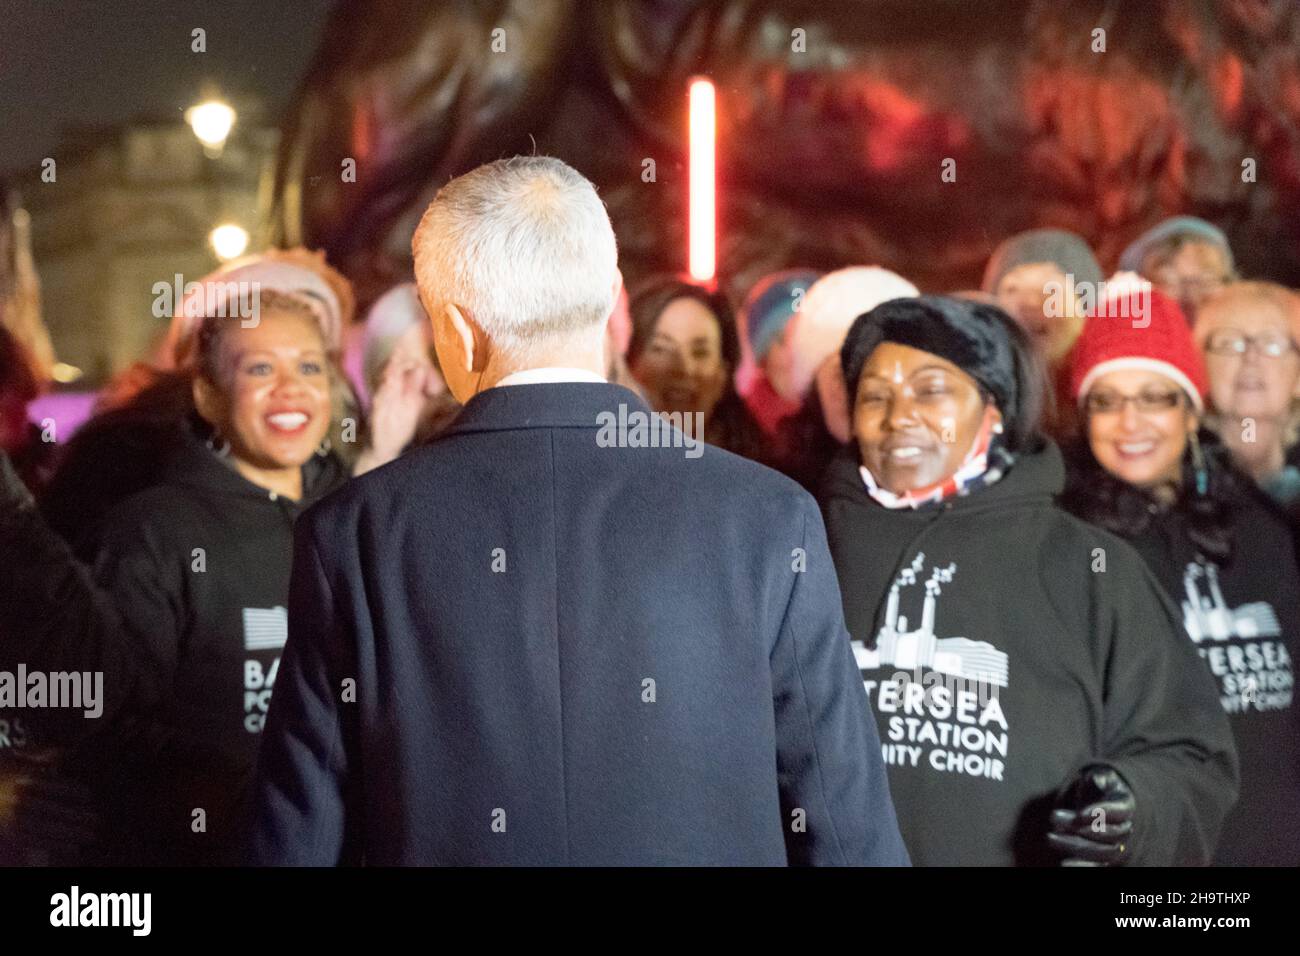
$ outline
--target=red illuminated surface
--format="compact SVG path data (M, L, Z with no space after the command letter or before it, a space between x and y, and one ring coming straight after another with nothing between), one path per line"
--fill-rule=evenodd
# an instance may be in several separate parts
M713 280L716 270L716 185L715 174L716 98L714 84L708 80L698 79L691 82L689 93L689 194L689 274L698 281L707 282Z

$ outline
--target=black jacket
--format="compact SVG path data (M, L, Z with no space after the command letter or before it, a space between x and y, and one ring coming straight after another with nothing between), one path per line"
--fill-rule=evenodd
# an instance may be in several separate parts
M1270 507L1247 493L1229 511L1229 523L1236 545L1233 558L1222 565L1200 555L1187 536L1184 516L1174 511L1160 511L1142 533L1129 538L1181 609L1185 628L1214 679L1234 730L1241 763L1241 791L1238 803L1226 821L1214 862L1226 865L1300 865L1300 708L1294 704L1294 665L1300 634L1300 577L1288 528Z
M115 506L155 484L177 454L183 452L188 434L186 420L193 407L190 377L172 374L161 377L139 393L129 405L93 415L59 451L57 469L42 491L38 492L39 507L48 525L67 540L81 559L89 561L95 540L91 533Z
M130 685L105 691L127 697L114 703L118 715L76 753L72 766L96 789L105 819L104 860L125 863L211 863L233 859L242 833L244 801L286 633L293 522L302 508L338 485L345 475L333 457L313 458L304 468L304 499L297 504L248 482L190 431L161 483L123 502L106 516L96 534L94 576L118 613L134 662Z
M495 387L475 397L441 439L355 481L304 515L297 528L289 640L259 760L253 856L257 862L284 864L666 864L905 863L878 747L850 649L820 516L810 495L772 471L711 446L688 458L683 448L602 446L602 414L653 414L632 391L609 384L564 383Z
M132 685L137 665L112 602L93 582L89 569L75 560L67 543L43 521L29 492L4 453L0 451L0 670L14 674L24 665L29 671L103 673L100 717L87 718L85 708L0 708L0 783L17 802L3 815L9 819L0 828L0 866L33 862L74 865L82 861L82 849L94 836L94 811L86 789L67 777L60 756L67 746L95 734L113 718L123 702L123 689Z
M840 455L829 469L823 507L851 635L877 720L904 839L916 864L1030 864L1054 861L1045 846L1046 815L1055 792L1089 762L1109 762L1128 781L1138 800L1132 860L1143 865L1207 862L1238 787L1232 736L1211 683L1181 631L1175 611L1138 555L1127 544L1060 511L1052 501L1063 485L1064 469L1055 445L1022 456L999 482L933 509L889 511L868 498L853 455Z

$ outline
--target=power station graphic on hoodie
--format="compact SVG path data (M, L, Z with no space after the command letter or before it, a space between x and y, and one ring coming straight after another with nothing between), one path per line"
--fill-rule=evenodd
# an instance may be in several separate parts
M911 564L901 569L890 588L884 620L877 633L876 648L869 648L860 640L851 643L869 697L882 716L889 715L883 728L882 755L887 765L924 766L941 773L956 773L1002 781L1009 742L1008 725L996 694L1008 685L1008 655L986 642L961 637L937 638L935 631L937 604L944 584L951 583L957 570L956 563L934 567L925 581L919 628L908 631L908 617L900 612L906 590L918 584L926 564L925 552L917 552ZM886 680L876 672L885 666L896 669Z
M1228 607L1219 585L1217 569L1214 565L1195 560L1187 565L1183 578L1185 598L1182 602L1185 626L1192 640L1198 643L1205 640L1224 641L1234 638L1246 639L1265 636L1278 636L1281 631L1276 615L1271 605L1262 600L1242 605L1235 610ZM1203 579L1207 593L1202 593L1200 583Z
M942 592L942 585L951 582L957 567L952 562L945 568L935 568L925 586L921 625L917 630L907 632L908 618L899 614L901 589L915 585L925 564L925 554L920 552L909 567L903 569L895 580L888 595L885 621L878 632L876 649L869 649L855 641L855 654L859 667L865 670L889 665L910 670L922 667L959 678L1007 687L1008 656L987 642L970 640L964 637L937 638L934 629L937 600Z
M243 705L245 730L250 733L261 733L269 707L272 690L281 659L279 655L287 642L288 626L287 610L283 605L271 608L246 607L242 609L245 648ZM271 651L275 655L266 667Z
M1184 598L1181 603L1185 628L1220 685L1222 706L1229 713L1255 711L1286 710L1292 706L1294 682L1292 664L1278 616L1271 604L1262 600L1245 603L1233 609L1223 595L1217 566L1199 558L1187 563L1183 574Z

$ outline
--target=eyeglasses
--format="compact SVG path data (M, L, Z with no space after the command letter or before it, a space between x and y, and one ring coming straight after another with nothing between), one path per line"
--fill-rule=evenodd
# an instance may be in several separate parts
M1206 349L1209 353L1224 356L1244 356L1253 344L1261 356L1273 359L1279 358L1296 348L1294 341L1279 333L1266 333L1256 336L1250 336L1233 329L1218 329L1209 336L1206 343Z
M1087 412L1091 414L1117 414L1122 412L1127 404L1132 402L1140 413L1153 414L1169 411L1179 406L1182 402L1182 393L1177 391L1163 391L1161 392L1143 392L1137 395L1125 396L1108 392L1092 392L1086 397L1084 405Z

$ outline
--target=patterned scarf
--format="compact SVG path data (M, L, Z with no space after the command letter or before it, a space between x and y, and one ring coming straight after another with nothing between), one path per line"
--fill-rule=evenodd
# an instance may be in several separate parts
M992 404L986 410L983 421L970 450L954 474L936 483L897 495L878 486L869 470L863 465L859 470L869 495L882 506L891 509L910 508L916 510L937 505L953 497L968 495L973 491L990 486L1001 478L1014 462L1014 456L1002 445L1000 425L995 425Z

